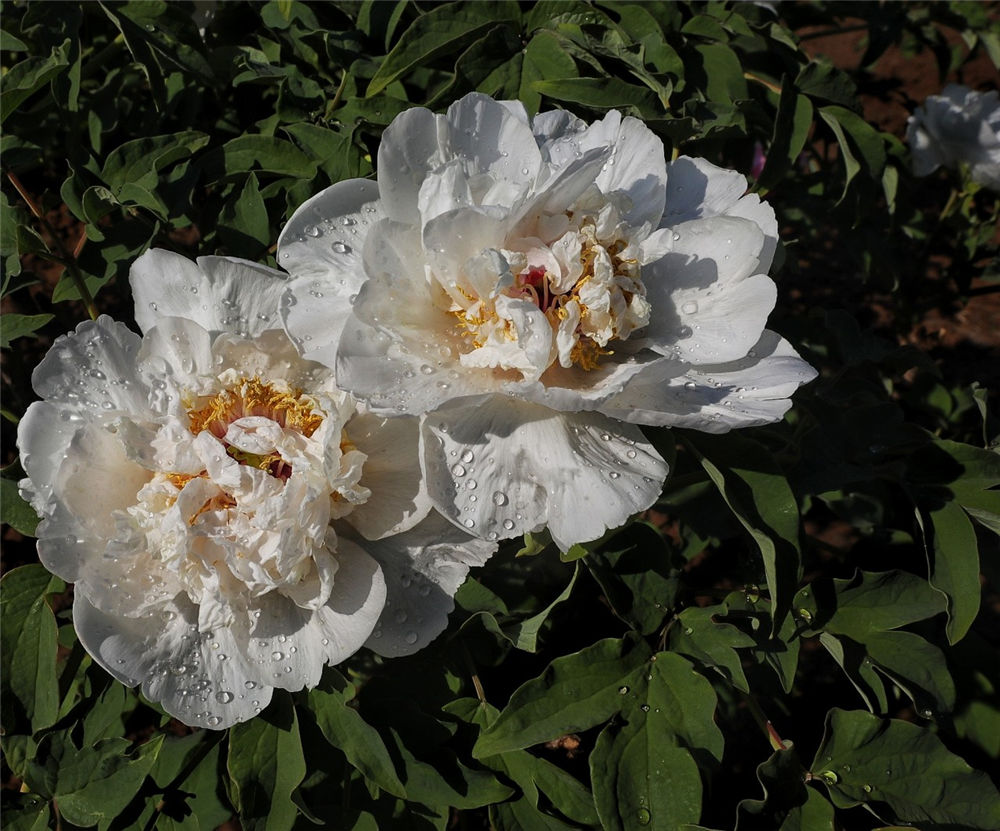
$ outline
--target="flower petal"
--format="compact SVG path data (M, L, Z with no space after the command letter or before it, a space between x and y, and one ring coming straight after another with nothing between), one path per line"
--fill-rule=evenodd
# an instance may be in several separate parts
M667 187L665 209L661 226L672 227L693 219L717 216L735 216L749 219L758 225L766 238L760 256L760 271L767 271L773 259L778 240L778 229L774 211L755 194L746 194L747 180L741 173L716 166L703 159L682 156L667 165Z
M496 544L478 540L459 530L437 514L433 514L408 532L373 543L365 543L369 551L380 562L387 586L387 596L384 611L366 646L384 657L396 657L410 654L424 647L446 627L448 616L454 605L453 598L471 566L481 566L496 551Z
M308 200L297 209L282 231L278 243L278 262L293 278L280 300L280 316L285 327L306 358L333 364L336 345L344 323L351 310L350 298L356 294L365 278L362 256L363 245L373 226L383 218L377 182L356 179L337 183Z
M275 312L280 295L286 285L284 273L242 259L223 257L203 257L195 264L183 256L160 249L151 249L138 258L132 265L129 278L136 304L136 320L143 332L147 332L165 316L185 317L213 333L226 331L253 334L279 325Z
M383 418L367 412L351 418L346 428L347 437L366 457L361 484L370 489L373 494L367 502L356 506L347 519L367 540L378 539L408 530L423 519L432 507L421 472L419 446L419 420L411 417Z
M677 227L673 233L673 250L645 269L648 299L657 311L646 332L649 345L661 354L698 364L724 362L741 358L758 339L776 299L776 288L770 277L756 273L763 235L755 224L743 218L715 217L703 220L695 220Z
M535 404L493 396L474 406L451 404L428 416L424 423L424 455L430 495L436 507L457 525L490 540L513 537L548 526L554 540L563 548L600 537L608 528L618 527L633 514L648 507L659 495L668 467L636 427L617 423L597 413L559 413Z
M79 324L74 332L57 338L52 347L32 373L32 385L38 395L44 398L65 403L83 412L92 412L96 418L111 417L122 412L146 412L148 390L138 377L135 365L141 342L139 337L122 324L103 315L96 321L85 321Z
M685 427L715 433L778 421L791 406L790 396L800 386L816 377L816 373L785 340L766 329L746 357L726 364L693 367L664 359L637 376L621 393L604 404L601 409L610 416L641 424Z

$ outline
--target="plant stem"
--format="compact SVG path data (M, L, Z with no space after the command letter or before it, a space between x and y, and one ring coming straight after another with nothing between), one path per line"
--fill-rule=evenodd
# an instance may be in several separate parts
M86 239L85 233L73 254L67 252L59 236L46 218L39 205L35 202L14 173L7 171L7 177L18 192L31 212L47 232L58 251L58 260L69 273L91 320L96 320L98 316L94 300L86 284L85 279L77 264L76 258Z

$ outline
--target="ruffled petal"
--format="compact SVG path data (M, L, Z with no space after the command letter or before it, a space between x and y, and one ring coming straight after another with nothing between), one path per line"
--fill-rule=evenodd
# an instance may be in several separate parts
M387 599L380 620L366 645L383 657L397 657L410 654L424 647L445 629L448 616L454 605L454 594L465 579L470 567L483 565L496 549L496 544L476 539L456 528L437 514L433 514L408 532L366 545L371 554L379 561L387 583Z
M170 316L187 318L213 333L226 331L252 335L269 328L280 326L276 313L278 300L285 285L285 274L242 259L223 257L203 257L195 264L183 256L160 249L151 249L138 258L132 265L129 278L136 304L136 320L143 332L147 332L164 317Z
M74 332L57 338L52 347L32 373L32 386L40 397L68 405L91 419L113 417L123 412L133 413L146 411L148 390L136 371L136 357L141 345L140 337L121 324L103 315L96 321L85 321L79 324Z
M548 526L554 540L563 548L600 537L607 529L621 526L631 515L648 507L659 495L668 466L635 426L619 424L597 413L561 413L533 404L495 395L475 406L449 405L428 416L424 423L424 450L429 492L436 507L458 526L489 540L513 537Z
M715 433L779 421L792 404L790 397L798 387L816 377L816 371L798 355L789 343L773 332L766 330L744 358L725 364L695 367L664 359L650 366L628 384L622 393L606 402L600 409L609 416L639 424L685 427Z
M347 438L366 456L361 484L371 490L372 495L367 502L356 506L346 519L367 540L379 539L408 530L423 519L432 508L420 467L419 438L419 420L412 417L384 418L365 412L352 418L346 428Z
M53 486L59 466L62 462L74 436L83 427L83 417L75 408L64 405L58 406L46 400L31 404L17 425L17 443L20 453L20 462L28 477L20 482L21 494L40 516L46 516L53 494Z
M351 310L351 299L358 291L365 278L362 248L374 225L383 218L377 182L356 179L337 183L301 205L283 229L278 242L278 263L296 279L289 282L280 300L280 316L286 330L307 358L333 364L336 346L344 323Z

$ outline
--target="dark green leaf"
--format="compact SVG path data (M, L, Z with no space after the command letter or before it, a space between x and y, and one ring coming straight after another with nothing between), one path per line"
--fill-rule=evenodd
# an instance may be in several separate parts
M30 57L11 67L3 76L3 86L0 92L0 123L4 122L10 114L16 110L22 102L66 69L69 64L68 55L71 41L67 39L58 47L53 47L48 57Z
M950 643L956 643L965 635L979 611L981 591L978 545L974 528L961 506L953 502L948 502L938 509L928 512L933 535L933 560L931 568L931 584L946 595L948 600L948 613L947 634Z
M232 783L233 796L243 827L249 831L288 831L295 823L297 810L291 799L292 792L304 778L306 771L295 711L287 694L275 695L270 707L261 715L230 729L228 768Z
M46 600L47 596L65 591L65 585L60 579L51 575L40 565L27 565L12 570L4 576L0 596L0 646L0 653L3 723L7 733L31 733L51 725L57 717L59 705L58 686L56 671L57 633L55 618Z
M756 646L756 640L733 625L715 620L715 616L724 616L728 611L727 606L721 605L710 607L691 607L680 612L668 633L670 650L685 655L713 668L742 691L749 692L749 688L742 664L742 657L734 650Z
M510 701L497 720L482 734L472 752L478 758L526 747L599 724L607 719L621 707L621 688L625 676L648 659L650 653L643 643L629 640L605 639L576 653L558 658L552 662L542 675L523 684L512 696Z
M751 440L731 434L713 437L711 443L699 439L696 446L702 465L739 521L754 539L763 557L763 565L773 607L772 633L777 633L791 604L793 593L800 577L798 537L799 533L799 512L797 503L785 477L769 451Z
M217 226L219 235L229 251L245 256L255 256L268 246L271 236L270 225L267 210L260 192L256 174L249 173L241 191L234 193L225 203L220 213Z
M338 673L328 669L324 685L310 691L308 695L309 705L324 736L329 743L343 752L352 765L368 779L383 789L396 796L405 797L406 792L396 773L387 750L378 732L364 721L360 714L346 703L354 696L354 688Z
M119 815L133 798L155 762L164 738L162 734L130 751L128 741L120 738L103 739L92 747L76 748L67 732L48 733L39 743L36 759L29 764L26 780L32 790L57 799L61 815L74 825L89 826L108 821Z
M950 753L936 736L924 728L903 721L882 719L864 712L834 709L829 714L824 739L813 762L812 773L827 785L831 799L838 808L845 808L864 803L880 814L887 814L894 821L952 824L962 828L993 829L1000 827L1000 795L986 774L972 769L960 758Z
M33 333L55 317L51 314L26 315L13 313L8 313L0 316L0 347L9 348L12 341L16 339ZM5 498L4 521L8 522L6 510L6 495ZM34 535L32 530L28 535Z
M519 16L516 5L502 2L481 6L451 3L436 7L421 16L402 34L369 83L365 97L372 98L398 78L414 68L428 63L440 55L456 51L502 21L516 21Z
M534 92L546 96L555 100L578 104L597 109L616 108L634 108L650 115L654 115L662 111L662 107L654 93L647 88L612 78L601 78L570 77L556 80L540 80L531 82L529 86Z

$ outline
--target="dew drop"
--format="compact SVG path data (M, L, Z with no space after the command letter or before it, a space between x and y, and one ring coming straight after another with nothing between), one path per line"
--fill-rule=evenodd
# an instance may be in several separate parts
M461 461L467 464L474 462L474 455L471 450L466 449L461 455Z
M451 472L454 476L458 477L462 477L466 474L466 470L464 466L460 464L456 464L451 467Z
M645 713L649 712L650 708L649 704L644 704L640 706L640 709Z
M478 486L477 480L471 479L466 483L466 488L469 490L475 490ZM471 498L474 499L474 497Z
M472 529L475 525L475 523L473 519L469 518L464 521L464 525L468 528Z
M693 381L688 381L684 383L684 388L689 391L693 391L697 389L697 384Z
M515 523L510 518L503 520L503 527L507 530L513 530Z
M839 778L835 772L830 770L820 772L819 777L828 785L835 785L839 782Z
M873 790L873 786L869 784L865 784L863 787L864 792L870 794Z
M220 691L215 694L215 698L219 703L226 704L230 703L235 697L233 693L229 691Z
M249 690L254 690L257 686L256 682L252 680L248 680L244 683L244 687Z
M624 685L619 688L618 692L622 695L626 695L629 691L629 687L625 685Z
M506 494L499 491L495 491L492 496L492 500L495 505L499 506L503 506L507 504L509 500Z
M645 808L639 808L636 815L636 820L638 824L644 826L649 824L651 820L651 814L649 810Z
M350 253L351 249L348 245L341 241L335 241L331 246L331 248L335 253L344 254Z
M415 644L418 639L418 634L412 630L407 632L404 638L407 644Z
M207 720L207 724L214 727L221 723L221 718L214 716L210 716Z
M273 661L280 661L284 659L284 654L279 651L274 651L271 656Z
M420 372L425 375L430 375L434 373L434 368L427 364L423 364L420 368Z

